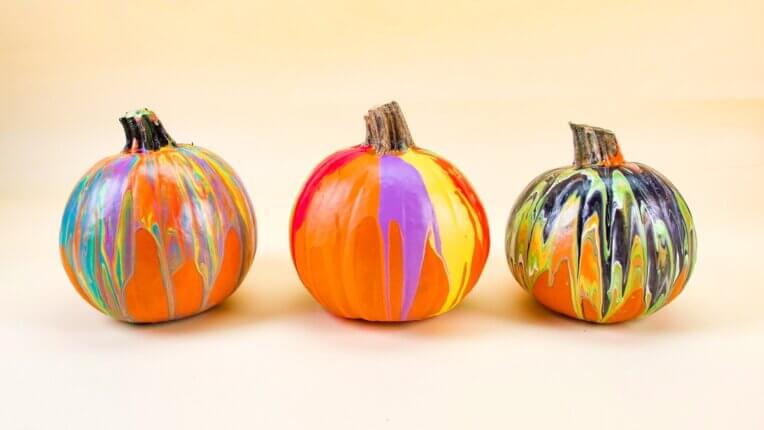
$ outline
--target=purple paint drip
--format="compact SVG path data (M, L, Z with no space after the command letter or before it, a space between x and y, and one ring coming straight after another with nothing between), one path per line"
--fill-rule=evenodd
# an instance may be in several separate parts
M384 155L380 162L380 195L379 220L382 232L384 247L385 277L385 291L388 315L390 318L389 254L390 250L389 237L389 227L392 220L397 222L401 231L403 267L403 291L401 319L406 319L414 300L422 268L427 239L430 232L434 234L436 251L440 254L441 246L437 222L432 204L420 173L411 165L395 155Z
M91 202L90 210L82 218L82 222L86 222L86 217L100 217L104 225L104 232L114 232L119 224L121 209L121 200L107 198L106 196L121 196L125 194L129 177L128 173L136 163L135 157L119 157L105 167L92 182L99 187L97 192L92 193L94 198ZM116 250L114 234L105 234L103 239L105 243L105 249L109 259L113 259Z

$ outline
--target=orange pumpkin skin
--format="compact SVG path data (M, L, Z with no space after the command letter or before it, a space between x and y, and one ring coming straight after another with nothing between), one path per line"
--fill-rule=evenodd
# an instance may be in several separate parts
M312 173L299 196L291 220L291 249L294 264L303 283L316 300L330 312L341 317L377 321L404 321L424 319L446 312L456 306L476 284L489 252L489 233L485 212L475 192L458 170L445 160L427 151L413 147L400 151L381 154L370 145L360 145L333 154L323 161Z
M60 249L65 271L78 293L96 309L119 320L138 323L160 322L191 316L219 304L239 286L253 261L256 243L255 222L252 206L240 180L224 161L207 150L190 145L176 145L171 139L165 145L148 149L140 137L130 140L124 152L105 159L93 166L77 184L66 206L61 226ZM138 111L130 117L133 124L149 121L145 128L161 127L152 112Z

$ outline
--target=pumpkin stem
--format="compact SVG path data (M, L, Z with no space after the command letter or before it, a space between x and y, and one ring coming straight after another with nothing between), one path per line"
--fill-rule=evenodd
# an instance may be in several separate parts
M397 102L393 101L392 102L370 109L365 117L366 127L367 132L366 145L372 145L377 152L381 154L396 151L404 151L411 147L415 146L409 130L401 110Z
M145 108L127 113L119 119L124 129L126 137L126 143L123 150L125 152L132 152L155 151L165 146L176 146L175 142L166 131L154 112Z
M573 132L575 156L574 161L574 166L578 167L597 166L617 166L624 163L624 159L617 141L615 134L611 131L606 129L580 124L575 124L571 122L569 124Z

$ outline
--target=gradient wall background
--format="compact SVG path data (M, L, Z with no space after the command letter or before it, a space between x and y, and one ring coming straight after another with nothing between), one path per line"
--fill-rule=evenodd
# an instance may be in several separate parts
M7 311L0 315L0 336L11 353L0 354L0 374L7 384L2 401L13 413L0 417L3 427L45 427L53 422L97 426L291 424L297 426L483 426L522 423L574 426L592 420L617 423L620 428L669 425L762 427L764 394L763 291L759 270L764 150L764 3L760 1L538 1L301 1L248 3L180 1L78 2L0 1L0 213L2 279ZM299 284L288 257L288 218L294 198L310 170L327 154L363 140L363 115L371 105L399 100L418 144L451 159L470 179L485 203L492 229L492 253L483 279L463 306L446 316L420 324L389 328L341 322L322 313ZM156 111L175 140L209 148L231 162L247 185L259 220L259 254L245 284L222 309L185 322L149 328L112 324L80 302L59 266L56 244L61 211L74 183L95 161L120 149L124 140L117 118L126 111L146 106ZM671 179L684 194L696 218L700 248L697 269L681 299L646 321L604 329L557 318L536 307L512 280L503 257L504 222L518 193L537 173L573 160L568 120L607 127L617 132L626 158L652 165Z
M362 116L369 107L395 98L402 104L417 142L455 161L471 178L491 209L504 216L520 188L541 169L571 162L567 121L588 122L617 130L627 157L657 165L686 190L694 171L683 177L679 167L720 168L707 138L717 132L729 152L746 153L740 163L762 162L762 147L740 149L737 133L762 137L762 127L727 129L724 122L742 117L745 126L760 121L764 97L764 5L760 2L532 2L343 2L167 2L7 2L0 17L0 57L2 64L0 127L4 156L0 160L0 195L12 198L39 195L62 203L79 175L102 156L118 151L124 138L116 118L126 111L145 106L155 110L178 141L193 141L229 159L248 185L265 230L272 227L282 234L262 235L261 246L283 250L289 206L310 168L329 152L359 142L363 137ZM666 158L666 152L683 152L681 167Z

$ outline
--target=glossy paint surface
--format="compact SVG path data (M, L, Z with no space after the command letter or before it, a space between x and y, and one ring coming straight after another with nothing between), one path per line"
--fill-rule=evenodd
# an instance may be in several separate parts
M570 167L551 170L537 177L520 196L512 212L507 229L507 258L515 279L543 305L557 312L576 318L595 322L608 323L624 321L654 312L673 300L681 292L691 273L696 254L696 234L691 214L683 198L672 184L655 170L639 163L625 163L612 167L597 166L578 168Z
M457 305L475 284L486 261L489 247L488 225L482 205L466 179L448 162L427 151L417 148L380 155L369 146L361 145L332 154L316 168L305 185L294 208L291 231L291 248L294 264L306 288L326 309L339 316L377 321L401 321L423 319L445 312Z
M253 260L256 244L255 221L251 204L242 184L229 165L209 151L189 145L166 146L158 151L125 152L105 159L98 163L78 182L67 203L60 232L60 251L65 270L76 289L85 300L103 313L121 320L133 322L160 322L193 315L218 304L232 293L244 278Z

